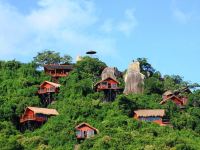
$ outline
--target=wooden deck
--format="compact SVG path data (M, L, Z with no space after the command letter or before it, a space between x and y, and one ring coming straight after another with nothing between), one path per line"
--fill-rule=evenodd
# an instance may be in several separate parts
M53 73L47 72L45 73L53 77L65 77L69 75L69 73L68 72L64 73Z
M21 116L20 119L20 123L24 123L25 122L30 121L33 120L31 121L43 122L47 120L46 118L42 117L37 117L34 115L32 116Z
M38 94L51 93L55 93L56 92L56 88L50 88L46 89L42 89L38 90Z

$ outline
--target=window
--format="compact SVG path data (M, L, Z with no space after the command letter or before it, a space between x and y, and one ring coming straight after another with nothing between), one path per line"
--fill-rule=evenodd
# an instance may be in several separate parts
M108 82L107 84L107 82L102 82L101 85L101 87L107 87Z
M117 88L117 84L115 83L113 83L112 86L112 88Z
M91 130L87 131L87 137L90 137L94 135L94 130Z

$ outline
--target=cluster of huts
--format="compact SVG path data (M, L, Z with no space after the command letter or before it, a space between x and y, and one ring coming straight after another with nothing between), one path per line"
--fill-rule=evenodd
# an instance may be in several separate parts
M54 82L46 81L45 81L39 86L38 93L42 103L46 106L48 106L48 104L52 103L53 99L53 94L55 94L59 93L59 89L61 85L57 82L60 77L65 77L69 75L69 72L73 70L73 66L71 65L64 65L50 64L48 65L44 65L44 70L46 74L51 76L53 81ZM59 114L56 109L43 108L37 107L27 107L24 112L20 117L21 132L27 129L32 130L42 125L43 124L47 121L49 117L59 115ZM87 123L81 123L75 127L76 131L76 135L77 139L83 139L88 138L93 136L99 132L98 130Z
M125 87L124 89L119 86L120 82L116 79L123 75L116 68L112 68L108 67L104 69L101 75L101 80L94 85L94 89L98 92L103 91L105 96L103 101L113 101L118 93L130 94L131 93L142 93L144 85L144 75L140 71L140 66L139 62L133 62L129 67L125 76ZM69 75L69 72L73 70L73 65L62 65L50 64L44 66L44 70L46 74L51 76L53 82L48 81L44 81L40 86L38 91L38 95L40 96L42 103L46 106L51 103L54 99L53 98L53 94L59 93L59 89L61 85L57 82L60 77L65 77ZM22 130L27 129L33 129L38 127L43 124L47 121L49 117L59 115L58 110L53 109L34 107L27 107L24 112L24 113L20 118L20 122ZM162 126L170 125L169 120L165 120L165 109L141 109L134 111L133 118L138 120L152 122L156 123ZM159 104L164 104L170 100L182 108L187 102L187 96L180 96L180 91L168 91L163 94L163 99ZM88 138L93 136L99 132L98 130L87 123L81 123L75 127L77 139L83 139ZM190 92L186 87L182 91Z

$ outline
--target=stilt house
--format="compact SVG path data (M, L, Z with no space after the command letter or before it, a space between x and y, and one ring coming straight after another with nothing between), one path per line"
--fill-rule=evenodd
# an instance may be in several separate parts
M22 132L24 129L31 129L31 130L36 128L38 127L47 121L49 117L58 115L60 114L56 111L58 110L52 109L43 108L35 107L27 107L23 115L21 115L20 120L21 128Z
M38 89L38 93L42 103L43 104L46 106L50 104L54 99L53 98L53 94L58 93L59 93L59 89L61 85L53 82L45 81L40 85L39 91Z
M53 93L58 93L59 91L59 87L62 85L53 82L45 81L40 85L39 91L38 89L38 94L42 94Z
M47 64L49 65L44 65L44 69L45 73L51 76L54 82L57 82L58 80L58 78L63 77L64 77L68 76L69 72L73 70L73 66L71 65L67 65L51 64Z
M123 89L119 88L119 84L120 84L117 80L110 77L109 77L105 79L100 81L95 84L95 89L97 92L102 91L104 91L105 99L105 101L113 101L115 98L117 93L121 90Z
M86 123L83 123L79 124L79 125L75 127L76 131L76 138L80 140L82 139L86 139L94 136L94 135L99 133L98 129L97 129Z
M112 90L117 90L121 89L118 87L119 83L117 80L110 77L109 77L105 79L100 81L95 84L95 87L97 91Z
M37 107L27 107L24 113L20 118L20 123L23 123L29 121L43 122L47 121L47 119L51 116L55 116L60 114L54 109L41 108Z
M143 109L145 110L140 110L134 111L134 119L144 121L153 122L158 124L162 126L168 125L169 124L169 120L164 119L165 114L165 110L161 109Z

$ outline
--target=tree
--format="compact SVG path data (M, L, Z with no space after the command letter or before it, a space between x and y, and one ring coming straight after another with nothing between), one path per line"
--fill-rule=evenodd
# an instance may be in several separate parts
M147 77L149 77L153 75L155 71L155 69L151 66L150 62L149 64L146 58L137 58L137 60L140 64L141 73L142 73Z
M103 70L106 66L106 64L98 59L96 58L87 57L83 57L83 59L81 61L77 62L76 66L77 70L78 73L87 74L94 75L95 77L98 76L96 77L100 76Z
M59 63L66 64L70 64L72 61L72 57L68 55L63 55L65 56L61 57L61 62Z
M159 94L163 94L164 90L164 85L162 80L161 79L161 74L158 72L156 72L152 75L154 76L148 77L150 78L145 79L145 93L150 94L155 93Z
M34 57L34 61L32 62L35 62L38 66L42 66L46 64L67 64L71 63L72 59L72 57L68 55L63 55L65 56L61 57L59 52L57 52L49 50L44 50L46 51L40 52L38 53L36 57Z

